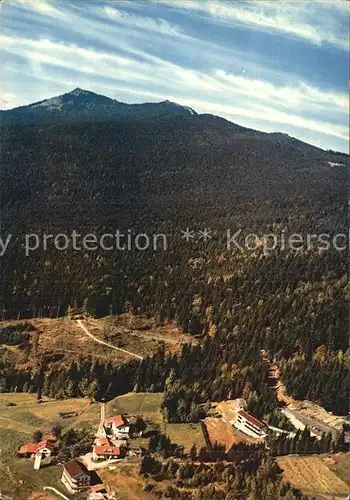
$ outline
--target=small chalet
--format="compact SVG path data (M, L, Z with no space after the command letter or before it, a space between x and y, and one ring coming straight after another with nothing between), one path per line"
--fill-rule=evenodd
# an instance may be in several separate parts
M73 459L63 465L63 471L61 479L62 482L68 491L72 494L74 494L83 489L85 489L90 486L90 482L91 478L84 466L79 462L77 460Z
M118 415L104 419L104 427L106 434L118 438L129 438L130 426L128 420L122 415Z
M38 443L28 443L20 447L17 454L21 457L29 458L35 455L39 454L43 458L47 458L56 453L58 446L54 439L50 438L43 440Z
M244 410L237 411L237 419L235 425L237 428L250 436L255 437L265 437L267 429L267 424L258 420L252 415Z

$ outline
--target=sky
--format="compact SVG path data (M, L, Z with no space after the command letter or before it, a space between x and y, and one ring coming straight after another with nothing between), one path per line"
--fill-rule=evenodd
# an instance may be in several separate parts
M1 109L8 109L65 93L77 87L96 92L127 103L153 102L167 99L193 108L200 113L212 113L244 126L268 132L282 132L323 148L348 152L348 48L349 26L347 0L299 1L253 0L110 0L3 0L1 4L1 19L0 46L2 66L1 77Z

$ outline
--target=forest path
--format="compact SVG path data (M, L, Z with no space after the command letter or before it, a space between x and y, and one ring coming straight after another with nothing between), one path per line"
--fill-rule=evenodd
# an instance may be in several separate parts
M76 322L79 327L84 331L84 333L94 340L94 341L98 343L106 346L118 351L120 351L138 359L142 360L144 358L143 357L137 354L112 345L94 336L87 328L79 318Z

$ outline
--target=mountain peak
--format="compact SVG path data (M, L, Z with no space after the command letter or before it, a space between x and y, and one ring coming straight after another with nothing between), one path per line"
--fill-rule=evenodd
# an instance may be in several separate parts
M68 121L105 120L112 120L121 118L136 119L151 119L169 116L185 116L198 115L193 109L169 100L158 102L151 102L140 104L127 104L111 98L91 91L77 87L69 92L50 98L11 110L1 111L1 119L10 122L19 122L23 123L27 121L34 122L45 120L54 121L55 119Z
M81 87L77 87L67 94L78 96L84 94L89 94L92 93L88 91L80 88Z

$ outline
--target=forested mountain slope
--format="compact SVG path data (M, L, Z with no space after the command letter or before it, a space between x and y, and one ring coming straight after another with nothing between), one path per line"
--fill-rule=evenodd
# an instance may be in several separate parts
M148 359L131 381L144 390L152 386L162 391L167 378L174 377L180 382L172 385L166 403L170 415L179 414L178 406L181 399L183 419L189 418L194 405L208 400L240 396L245 390L259 414L271 403L262 392L269 372L259 356L262 348L279 359L287 389L295 396L313 398L329 409L343 413L347 411L346 357L347 341L346 252L332 249L325 251L318 248L295 250L279 248L266 254L260 249L227 248L227 229L233 234L240 228L244 234L347 233L347 156L324 151L282 134L268 134L241 127L215 116L199 114L170 102L154 113L154 107L117 115L105 109L118 108L122 104L79 95L79 104L64 108L65 118L57 118L61 111L44 105L44 114L33 113L33 107L2 113L2 153L1 184L2 234L13 233L13 239L2 259L3 307L8 317L32 316L35 311L43 315L64 314L70 304L101 316L126 310L154 315L160 322L173 318L188 332L204 336L202 347L186 348L182 360L164 360L160 355L147 368ZM129 250L59 251L49 243L46 251L41 244L25 258L22 233L98 233L113 233L118 229L123 233L165 233L168 238L168 248L139 251L133 244ZM195 231L195 238L186 243L181 232L187 228ZM209 241L199 239L198 230L211 229Z

